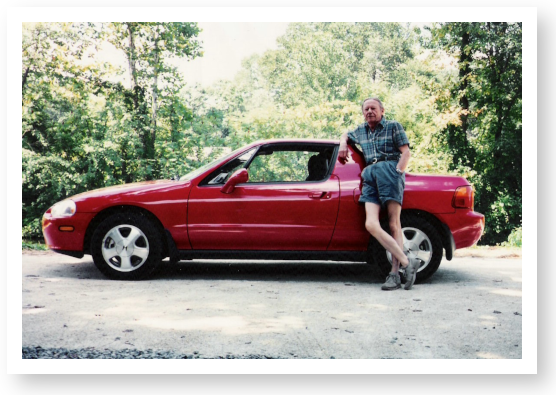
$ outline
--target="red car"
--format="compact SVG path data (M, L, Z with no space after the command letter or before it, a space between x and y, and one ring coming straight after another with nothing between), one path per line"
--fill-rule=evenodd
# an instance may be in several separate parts
M43 215L42 228L46 243L54 251L80 258L85 254L91 254L95 264L106 276L115 279L142 279L151 275L165 256L172 262L190 259L282 259L374 262L386 274L390 269L390 255L366 232L364 205L357 202L361 191L361 172L365 166L361 152L352 146L346 162L338 159L339 141L290 139L259 141L237 150L176 180L150 181L109 187L76 195L54 205ZM446 259L451 260L454 250L471 246L478 241L484 229L484 216L473 211L474 195L473 187L463 177L407 174L402 214L405 249L415 251L421 262L416 282L426 280L438 269L445 250Z

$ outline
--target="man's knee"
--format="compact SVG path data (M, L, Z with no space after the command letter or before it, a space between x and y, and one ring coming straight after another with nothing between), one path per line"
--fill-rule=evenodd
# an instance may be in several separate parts
M365 227L368 232L372 235L374 235L381 230L381 227L379 222L375 221L371 221L367 220L365 223Z
M391 234L394 234L401 231L401 223L399 217L394 217L396 218L389 218L389 227Z

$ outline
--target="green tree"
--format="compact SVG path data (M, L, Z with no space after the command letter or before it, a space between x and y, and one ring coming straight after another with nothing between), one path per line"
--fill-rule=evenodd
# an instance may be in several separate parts
M483 242L503 242L511 230L521 224L521 24L500 23L452 23L433 26L429 34L397 23L293 23L278 41L278 49L244 59L241 70L232 81L220 81L209 88L185 88L181 77L169 60L173 58L192 59L202 54L196 23L123 23L104 24L36 24L24 26L22 67L23 221L25 235L40 235L40 216L51 204L73 194L108 185L184 174L226 151L261 138L308 137L337 139L340 134L362 122L361 100L372 95L383 98L387 117L403 124L411 143L413 172L454 173L464 175L476 186L476 208L487 215L487 229ZM126 54L130 81L129 87L110 82L109 75L119 71L110 65L83 60L106 39Z
M51 24L26 24L23 31L22 64L22 90L23 203L23 217L24 235L40 235L40 218L48 206L63 197L83 190L86 185L92 183L91 173L87 171L87 142L95 141L99 136L94 126L97 121L90 115L90 109L96 105L90 93L103 89L102 81L103 73L99 68L81 62L87 50L93 43L83 30L87 27L63 23Z
M405 62L413 57L413 50L417 37L415 32L397 23L294 23L289 25L285 35L278 39L279 48L274 51L267 51L259 62L261 71L277 101L287 106L293 106L302 103L309 106L336 100L358 101L365 93L359 84L362 79L374 82L386 80L400 82L395 73Z
M228 129L227 145L234 147L262 138L299 137L338 138L340 134L362 122L360 101L367 96L381 96L386 104L386 116L401 121L410 138L415 159L412 163L412 171L446 172L448 156L431 137L441 129L438 125L440 113L431 97L434 91L445 86L445 76L436 75L438 58L433 52L416 59L415 54L424 55L417 31L396 23L300 23L290 25L285 35L278 39L279 48L244 60L242 69L233 81L219 83L203 92L202 96L209 95L214 105L225 113L224 121Z
M143 158L151 161L154 168L152 173L148 178L157 177L159 172L156 150L157 136L160 124L159 113L161 107L167 106L171 107L176 105L174 98L183 86L182 80L176 68L167 63L169 59L176 57L191 59L202 55L200 42L196 38L200 32L196 23L154 23L124 22L122 23L111 23L106 35L107 39L116 47L124 51L128 60L130 76L130 88L133 93L133 101L137 128L141 131L143 143ZM143 110L146 100L150 101L150 120L146 115ZM163 114L172 114L172 109L166 109Z
M170 176L195 166L187 157L188 151L180 148L196 142L184 141L187 125L193 117L177 94L182 84L174 69L164 63L170 55L166 51L190 53L190 49L180 47L186 45L187 27L171 25L164 29L157 25L148 32L159 34L153 42L150 37L143 38L140 28L134 31L139 33L133 40L137 54L133 66L137 84L128 89L119 84L109 83L109 74L118 71L109 65L84 60L85 57L94 56L94 51L87 51L101 44L107 33L94 24L68 24L50 23L25 26L23 40L22 84L24 89L22 98L23 194L23 224L25 236L40 236L40 217L50 205L64 198L83 191L115 184L150 179L161 175ZM144 49L147 44L159 52L156 56ZM153 90L159 97L153 101ZM180 31L181 38L174 38Z
M449 23L436 25L431 30L433 43L457 58L459 70L452 83L451 100L439 102L440 109L445 111L451 106L457 106L457 118L447 126L439 137L443 141L453 158L451 168L465 167L473 169L477 174L471 180L477 188L476 208L485 214L487 227L483 243L500 243L507 239L511 231L521 225L522 199L522 165L521 158L522 136L522 27L521 23L489 23Z

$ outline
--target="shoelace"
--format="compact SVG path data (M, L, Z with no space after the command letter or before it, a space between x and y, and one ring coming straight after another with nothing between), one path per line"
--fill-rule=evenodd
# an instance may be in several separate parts
M386 282L388 282L389 278L392 278L395 283L396 283L397 276L394 274L389 274L386 279Z

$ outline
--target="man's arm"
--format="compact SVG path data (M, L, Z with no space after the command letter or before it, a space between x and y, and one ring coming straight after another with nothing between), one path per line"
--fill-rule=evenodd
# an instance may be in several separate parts
M339 158L342 159L346 159L348 154L348 145L347 147L348 141L348 134L347 132L343 134L342 134L340 138L339 154Z
M398 148L402 154L397 166L398 169L405 172L406 169L411 155L409 147L409 145L405 145L398 147Z

